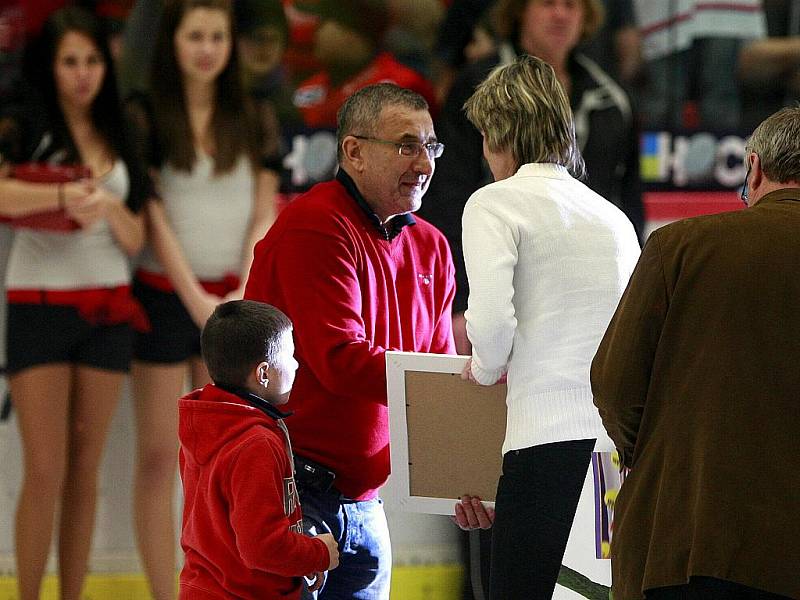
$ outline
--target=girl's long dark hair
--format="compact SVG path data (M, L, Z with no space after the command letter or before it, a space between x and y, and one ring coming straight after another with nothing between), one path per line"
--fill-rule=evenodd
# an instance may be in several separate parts
M82 159L64 117L59 101L54 72L55 60L59 45L66 34L72 32L78 33L90 39L100 53L105 64L105 74L99 91L90 108L90 118L94 127L109 146L113 153L125 163L129 171L130 187L127 204L134 211L139 209L146 197L152 193L152 186L133 149L130 133L121 108L113 62L101 22L89 11L80 7L68 6L54 12L46 21L40 35L29 48L25 64L26 78L38 94L38 100L46 114L44 126L53 136L52 148L65 150L65 162L80 163Z
M118 156L123 154L119 135L123 128L123 122L112 59L101 24L95 16L84 8L70 6L56 11L46 21L39 37L33 44L26 64L27 78L38 90L57 144L66 150L70 160L81 160L67 126L59 103L54 74L54 67L57 50L64 36L72 31L89 38L99 51L105 64L106 72L97 96L92 104L90 117L94 126Z
M152 106L159 149L162 159L181 170L191 170L197 157L186 104L183 77L177 61L174 44L175 33L185 15L191 10L198 8L218 10L225 12L229 19L231 32L231 51L229 61L216 80L215 102L210 123L210 128L215 147L215 174L231 170L235 165L239 156L244 153L256 164L262 143L252 110L241 83L236 44L236 36L231 2L227 0L169 0L164 7L151 72L150 82L153 99Z

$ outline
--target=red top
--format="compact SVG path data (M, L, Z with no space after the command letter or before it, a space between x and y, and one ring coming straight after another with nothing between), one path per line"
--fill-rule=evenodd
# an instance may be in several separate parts
M436 103L434 90L430 82L416 71L398 62L390 53L385 52L380 54L363 70L338 88L332 87L329 74L323 70L298 85L294 97L294 103L302 113L305 125L317 128L336 128L337 123L336 118L337 112L346 99L356 91L369 85L386 82L410 89L422 95L429 104L431 114L435 116Z
M302 517L295 486L287 439L277 419L272 419L237 396L210 385L200 390L196 390L179 400L180 468L185 497L181 541L185 561L180 577L180 598L196 600L231 598L300 598L301 576L326 569L330 560L324 542L302 535Z
M286 420L296 452L332 469L337 474L335 485L346 497L359 500L373 498L389 474L389 435L384 351L393 350L455 354L451 325L451 305L455 287L453 266L446 240L433 226L419 218L388 242L338 180L318 184L284 209L264 239L257 244L244 298L269 302L284 311L293 322L299 368L288 409L295 413Z

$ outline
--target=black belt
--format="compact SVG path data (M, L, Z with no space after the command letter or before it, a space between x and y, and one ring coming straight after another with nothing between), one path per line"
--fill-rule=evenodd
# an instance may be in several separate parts
M333 471L323 465L294 453L295 477L298 486L309 489L325 493L333 490L338 493L333 484L336 476Z

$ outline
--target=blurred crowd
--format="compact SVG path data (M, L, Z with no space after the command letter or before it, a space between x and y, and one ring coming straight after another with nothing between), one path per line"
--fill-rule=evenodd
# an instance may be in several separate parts
M386 79L420 92L431 104L437 125L462 116L460 104L489 69L520 53L559 53L565 57L560 79L568 88L573 77L579 84L571 91L574 111L578 112L581 73L608 91L609 97L583 96L584 108L591 111L604 102L618 105L635 132L667 130L745 134L768 115L800 98L800 2L796 0L737 0L721 4L684 0L653 2L646 0L542 0L537 1L475 0L235 0L234 5L240 72L250 96L271 106L279 129L282 200L330 177L335 170L335 114L343 99L361 86ZM117 68L122 97L148 91L156 28L164 0L76 0L102 18ZM70 2L63 0L0 0L0 96L10 100L19 87L26 40L34 39L48 13ZM589 178L606 177L590 170ZM617 141L612 138L603 143L607 148ZM546 14L527 9L540 6ZM601 182L600 190L609 191L609 185ZM584 119L576 123L590 129Z
M526 2L509 3L498 0L238 0L234 1L242 75L251 94L274 101L284 129L333 127L337 106L349 91L382 77L397 79L420 92L436 106L443 106L457 78L471 64L511 49L524 52L523 38L540 35L521 22L508 29L508 9L521 11ZM601 0L596 23L577 40L567 40L570 56L586 56L621 86L631 98L638 124L647 129L747 130L778 108L797 98L800 91L800 4L795 0L737 0L723 4L683 0ZM119 62L119 80L124 93L146 90L153 36L163 0L77 0L103 18L113 55ZM35 36L49 12L69 3L64 0L1 0L0 5L0 91L6 97L14 88L13 82L19 75L25 42ZM543 0L531 4L556 5L552 22L538 22L542 29L569 29L570 10L583 4L580 0Z

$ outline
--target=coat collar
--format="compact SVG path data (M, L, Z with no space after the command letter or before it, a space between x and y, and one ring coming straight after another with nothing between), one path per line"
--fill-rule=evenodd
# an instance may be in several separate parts
M762 197L753 207L756 208L761 205L785 200L800 201L800 188L796 187L791 188L785 188L773 191Z

